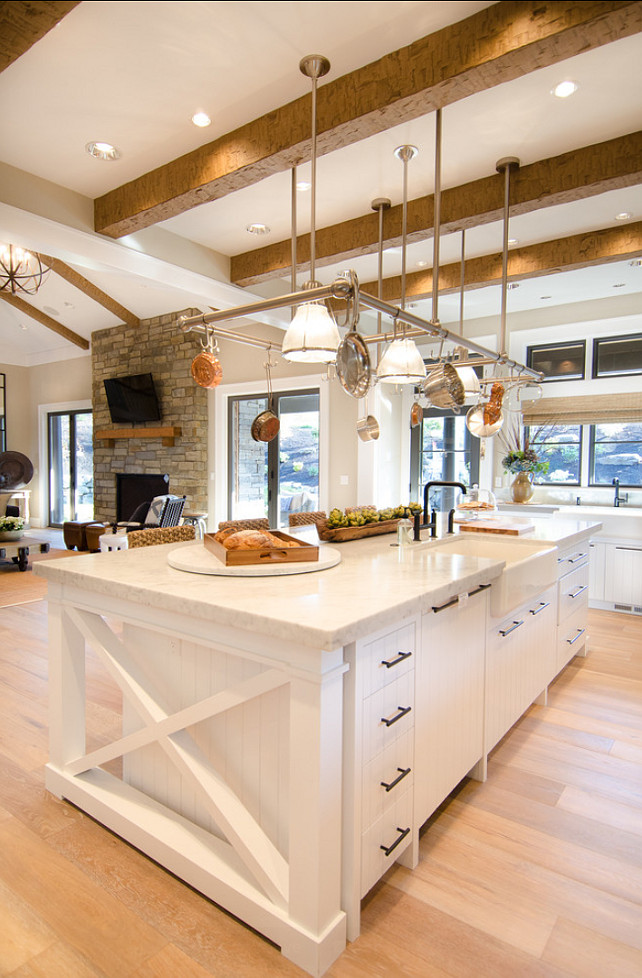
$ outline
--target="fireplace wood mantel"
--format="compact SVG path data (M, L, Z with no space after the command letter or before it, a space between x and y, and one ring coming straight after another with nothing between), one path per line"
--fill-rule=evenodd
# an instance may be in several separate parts
M95 436L96 440L104 441L109 447L113 447L116 440L127 439L150 439L161 438L163 447L173 447L175 443L175 438L180 437L182 433L181 426L168 426L166 427L130 428L115 429L111 430L106 429L96 431Z

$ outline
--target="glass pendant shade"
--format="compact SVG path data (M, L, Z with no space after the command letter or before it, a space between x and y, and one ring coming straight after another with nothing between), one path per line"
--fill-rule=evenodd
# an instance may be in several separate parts
M324 303L310 302L299 306L285 335L281 352L284 358L295 362L324 363L335 362L337 349L340 342L340 334Z
M426 368L420 353L413 339L400 338L393 341L383 356L377 370L377 377L381 382L392 383L410 383L415 384L423 380L426 376Z

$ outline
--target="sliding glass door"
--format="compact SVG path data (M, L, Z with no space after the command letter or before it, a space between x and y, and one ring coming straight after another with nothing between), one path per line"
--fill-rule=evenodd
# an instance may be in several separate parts
M49 525L60 526L67 520L91 520L93 516L93 435L92 412L88 410L57 412L48 414L49 520Z
M273 398L273 409L280 421L280 431L276 438L268 443L254 441L251 434L252 420L267 409L267 396L230 398L228 421L229 428L228 519L268 518L271 527L287 526L289 513L318 510L319 493L319 391L310 391L276 393Z

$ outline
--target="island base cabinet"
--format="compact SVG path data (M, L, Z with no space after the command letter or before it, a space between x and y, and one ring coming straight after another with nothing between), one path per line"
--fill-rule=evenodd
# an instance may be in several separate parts
M280 946L283 954L312 975L321 976L346 946L346 916L341 907L343 654L342 650L306 650L294 644L193 620L189 615L163 614L163 623L129 624L145 610L123 599L102 609L95 594L79 605L57 603L56 586L50 583L50 759L45 780L49 790L79 807L190 885ZM122 731L110 742L86 725L97 718L91 702L92 684L84 682L86 643L123 694ZM89 750L91 738L102 744Z
M421 654L416 665L416 705L415 824L419 828L480 759L483 753L483 717L485 634L487 609L487 589L422 615Z
M556 673L556 587L552 586L527 605L521 607L501 621L490 619L487 642L487 653L484 745L486 754L491 750L543 691Z

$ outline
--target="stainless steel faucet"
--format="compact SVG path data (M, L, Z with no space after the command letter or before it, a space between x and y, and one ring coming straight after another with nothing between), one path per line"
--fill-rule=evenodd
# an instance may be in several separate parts
M620 494L619 485L619 479L613 477L612 484L615 488L615 494L613 503L614 507L619 508L620 504L628 502L628 493Z

